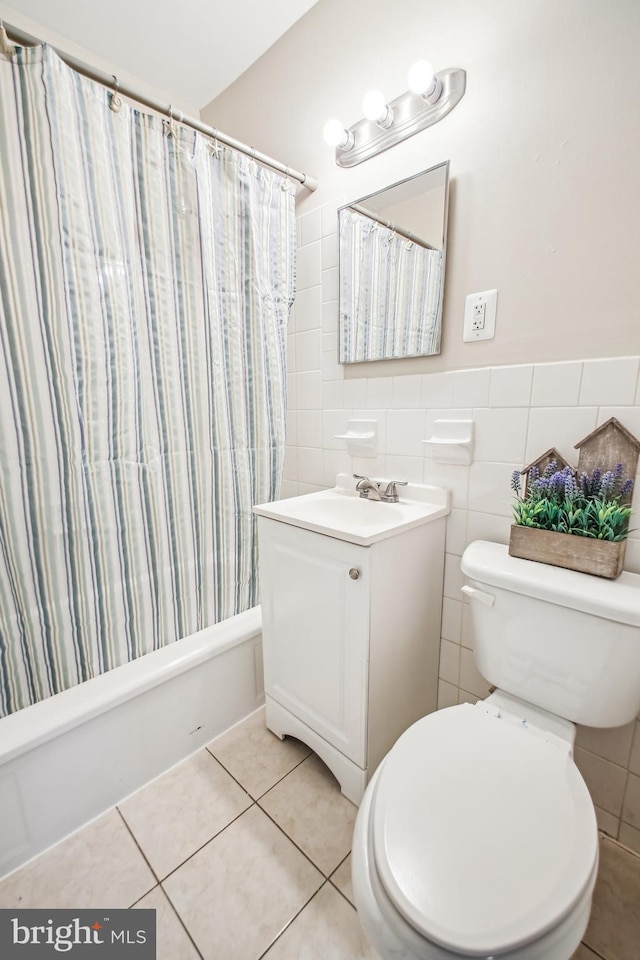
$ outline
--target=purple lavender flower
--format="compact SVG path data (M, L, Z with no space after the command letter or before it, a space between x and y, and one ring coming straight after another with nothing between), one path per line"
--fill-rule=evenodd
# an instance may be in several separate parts
M613 471L608 471L602 475L599 485L599 496L603 499L607 499L612 493L615 481Z
M545 493L548 489L549 485L549 481L546 477L542 476L536 479L532 485L533 489L536 493Z
M580 474L579 481L579 485L580 491L584 497L588 497L590 493L590 483L589 478L587 473L584 472Z
M511 487L514 492L519 493L520 487L520 471L516 469L513 471L511 481Z
M557 461L554 459L549 462L545 468L543 473L543 477L548 478L552 476L557 470Z
M623 484L621 488L620 495L622 497L627 497L632 492L634 485L634 481L632 478L628 478Z
M549 486L552 493L558 496L562 496L564 492L566 475L561 470L552 475L549 481Z
M564 491L566 499L572 501L578 496L578 488L574 476L570 474L566 474L564 478Z

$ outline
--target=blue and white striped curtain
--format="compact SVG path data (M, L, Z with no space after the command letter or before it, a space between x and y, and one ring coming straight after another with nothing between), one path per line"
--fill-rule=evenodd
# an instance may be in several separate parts
M443 256L441 251L426 248L407 239L381 224L345 206L339 211L340 289L340 362L344 363L433 354L439 352L441 332L441 306L443 286Z
M0 714L7 714L252 606L256 598L256 544L252 505L277 497L284 450L286 325L294 295L295 199L285 179L193 132L126 106L112 112L109 91L73 72L47 47L22 50L0 62Z

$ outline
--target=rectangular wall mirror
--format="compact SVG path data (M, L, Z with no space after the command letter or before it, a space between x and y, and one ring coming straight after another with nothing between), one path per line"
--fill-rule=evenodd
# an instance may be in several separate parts
M421 173L340 208L338 212L339 244L339 361L349 363L438 354L440 349L448 206L449 160Z

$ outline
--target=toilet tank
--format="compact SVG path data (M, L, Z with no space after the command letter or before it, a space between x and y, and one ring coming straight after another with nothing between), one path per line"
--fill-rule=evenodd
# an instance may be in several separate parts
M625 571L614 581L509 556L507 546L478 540L465 549L461 565L468 583L462 588L470 605L473 648L477 665L483 676L498 688L575 723L598 727L617 727L632 721L640 712L640 576Z

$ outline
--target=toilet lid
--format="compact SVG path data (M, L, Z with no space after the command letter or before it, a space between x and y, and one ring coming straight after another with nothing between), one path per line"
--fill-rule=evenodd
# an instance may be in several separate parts
M472 956L485 956L524 945L553 927L570 911L585 890L597 863L598 845L594 808L585 784L568 751L568 747L537 731L488 714L478 707L465 704L436 712L417 722L402 735L383 763L374 792L371 821L373 852L378 873L390 899L414 929L441 946Z

